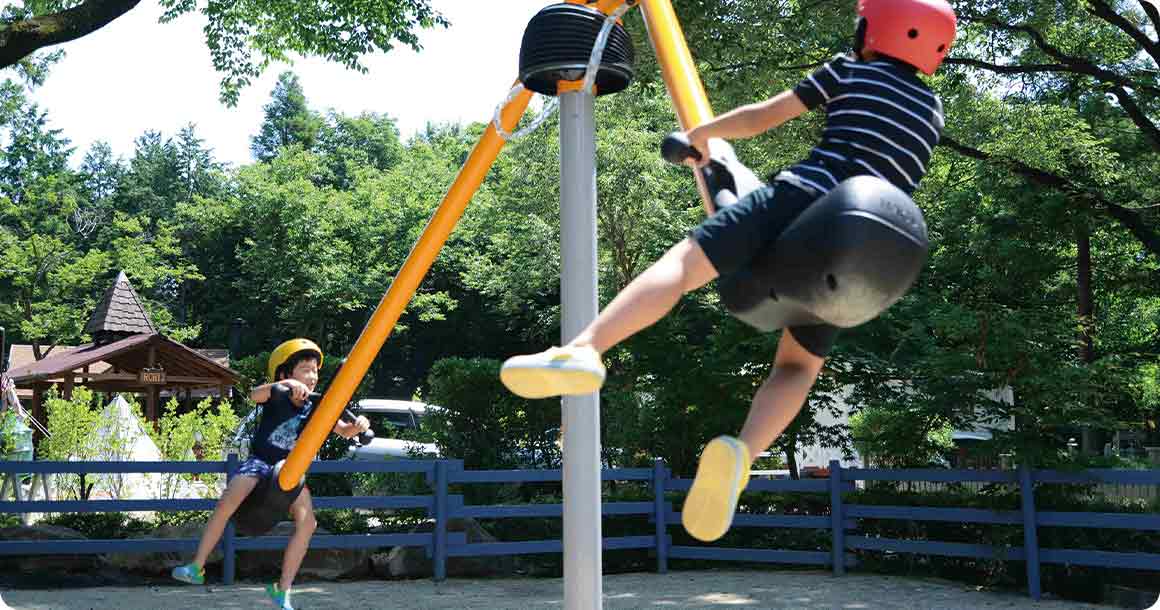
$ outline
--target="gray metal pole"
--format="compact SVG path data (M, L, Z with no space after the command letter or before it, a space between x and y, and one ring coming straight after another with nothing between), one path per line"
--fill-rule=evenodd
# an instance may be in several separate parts
M560 95L562 304L562 341L566 343L576 336L597 314L597 259L594 95L586 92L569 92ZM566 610L600 610L602 606L602 546L599 394L563 397L564 579Z

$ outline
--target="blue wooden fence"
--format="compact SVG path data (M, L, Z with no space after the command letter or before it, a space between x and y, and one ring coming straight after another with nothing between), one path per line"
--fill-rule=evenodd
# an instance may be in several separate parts
M659 459L652 468L604 470L603 480L648 482L654 495L650 502L604 502L602 511L605 516L644 515L656 524L651 535L604 538L605 550L654 549L659 572L666 572L669 559L682 559L828 565L837 577L856 564L852 551L859 550L1025 561L1030 596L1041 597L1040 564L1065 564L1160 571L1160 554L1070 549L1040 548L1037 538L1038 527L1066 527L1160 531L1160 514L1037 511L1033 490L1036 485L1111 483L1160 486L1160 471L1099 470L1064 472L1036 470L876 470L843 468L833 461L828 478L801 480L751 480L746 492L807 492L830 495L830 516L737 514L733 527L828 529L832 540L831 552L672 545L668 528L679 526L680 517L665 494L688 491L692 480L674 477ZM562 504L498 505L465 505L463 496L450 493L452 486L561 481L561 470L471 471L455 460L401 460L378 462L342 461L314 462L311 473L422 473L432 490L432 495L410 496L316 497L316 509L422 509L436 525L431 533L335 535L314 536L313 548L376 548L392 546L424 547L433 559L435 579L445 579L447 560L454 557L561 553L561 540L468 543L463 533L447 532L448 521L455 518L494 519L562 516ZM1021 497L1020 511L848 504L842 493L853 491L857 481L985 482L1018 485ZM1022 547L897 539L857 535L859 520L879 519L1020 525L1024 534ZM239 465L235 456L223 462L0 462L0 474L121 473L185 473L233 475ZM101 554L107 553L194 552L197 539L136 539L132 540L0 541L0 555ZM75 513L212 510L216 500L172 499L164 500L0 501L0 513ZM287 537L238 537L231 524L222 537L224 581L229 585L235 579L237 551L282 549Z

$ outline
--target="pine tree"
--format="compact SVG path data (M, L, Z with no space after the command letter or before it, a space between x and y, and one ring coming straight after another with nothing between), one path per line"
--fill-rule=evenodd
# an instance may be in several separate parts
M258 135L253 138L251 148L254 159L265 162L275 158L284 147L298 144L307 150L314 148L324 124L323 118L308 108L303 89L296 75L291 72L284 72L280 76L271 96L271 101L264 107L265 118Z

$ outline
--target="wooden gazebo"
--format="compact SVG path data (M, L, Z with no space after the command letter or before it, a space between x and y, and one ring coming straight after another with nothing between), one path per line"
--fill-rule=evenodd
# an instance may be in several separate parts
M38 421L46 422L42 395L53 385L58 385L62 396L68 398L77 384L102 393L132 393L145 395L145 415L151 422L158 420L160 396L163 391L176 395L197 390L216 389L219 397L228 397L232 386L239 381L239 375L228 367L158 332L125 274L121 272L93 313L85 329L94 342L11 369L6 374L19 388L32 389L32 414Z

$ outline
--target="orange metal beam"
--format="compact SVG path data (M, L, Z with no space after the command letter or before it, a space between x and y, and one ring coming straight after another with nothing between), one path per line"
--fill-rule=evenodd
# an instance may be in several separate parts
M641 7L650 41L658 60L667 89L675 107L681 128L686 131L711 120L714 115L695 64L687 45L685 37L670 0L641 0ZM713 215L715 209L700 171L694 173L707 215Z
M305 473L403 312L475 193L479 188L506 141L496 131L494 123L490 125L475 147L361 334L296 443L279 474L279 485L284 490L292 489ZM525 88L501 112L501 123L507 132L513 130L523 115L533 93Z

